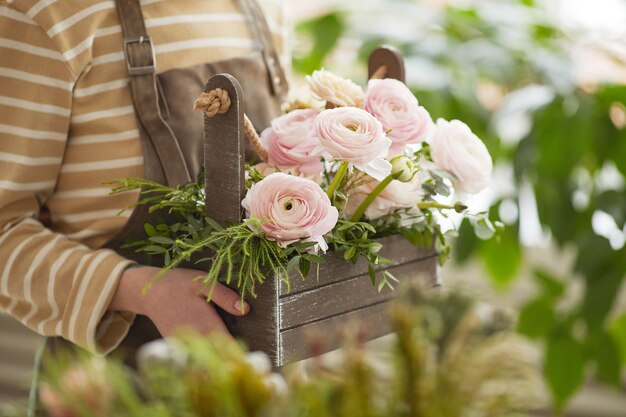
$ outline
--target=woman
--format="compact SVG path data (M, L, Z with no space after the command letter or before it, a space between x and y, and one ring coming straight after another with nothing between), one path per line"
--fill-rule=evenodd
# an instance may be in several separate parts
M287 87L274 45L284 52L282 5L278 0L261 2L270 22L267 26L258 6L253 0L133 0L4 0L0 4L0 308L38 333L48 336L58 336L91 351L106 355L118 346L126 336L137 314L147 316L164 337L185 326L204 332L227 331L215 308L197 293L198 286L192 280L199 272L187 269L174 270L141 297L141 290L157 269L139 265L118 249L125 239L137 235L146 220L142 213L117 214L137 201L136 192L109 197L109 187L103 183L117 178L142 176L174 185L195 178L200 168L198 150L201 145L202 115L191 113L192 103L210 74L230 71L243 81L247 101L257 106L248 110L259 129L272 118ZM213 296L213 302L230 314L242 314L238 295L221 285ZM44 225L41 213L50 212L50 221Z

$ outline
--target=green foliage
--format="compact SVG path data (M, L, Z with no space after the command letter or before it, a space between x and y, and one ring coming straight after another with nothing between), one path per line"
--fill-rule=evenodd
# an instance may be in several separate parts
M567 401L577 390L581 386L584 376L585 352L584 345L573 337L571 333L571 328L566 327L557 329L550 334L550 338L551 342L547 345L544 369L544 374L553 394L555 408L559 411L563 409Z
M626 329L623 318L612 324L608 319L626 275L626 249L609 245L608 240L592 231L592 217L600 211L611 216L619 230L626 230L626 195L623 184L605 185L599 179L607 169L626 175L626 128L611 119L611 114L623 115L626 98L626 87L622 85L578 86L570 51L575 49L572 39L561 31L542 8L542 2L528 0L482 1L436 10L418 4L394 0L379 9L371 9L366 13L359 9L349 10L351 18L345 35L356 37L363 43L358 56L364 60L373 48L384 43L396 45L406 57L408 78L416 83L411 86L422 105L429 109L433 117L462 119L484 140L497 165L513 167L514 181L512 194L499 196L520 203L522 190L530 188L535 200L542 229L549 233L557 247L576 251L575 267L562 279L541 281L540 293L521 310L520 331L543 341L547 350L545 373L557 407L562 408L577 388L584 371L595 369L597 377L613 383L620 368L616 361L617 353L626 351ZM498 240L483 241L471 233L472 227L478 236L487 236L490 231L486 225L467 219L461 223L454 253L455 261L464 262L476 256L483 262L495 286L504 289L515 278L521 263L526 261L519 239L519 219L507 227ZM564 310L557 308L565 294L562 282L581 280L584 291L581 301ZM393 18L404 31L372 25L372 14L381 22ZM561 362L560 352L572 346L571 369ZM595 51L622 65L624 61L600 47ZM496 219L500 200L492 202L492 218ZM525 126L512 135L507 127L516 124ZM575 327L577 339L570 334Z
M330 13L314 20L301 23L296 29L297 34L310 38L312 42L311 47L307 54L301 57L295 56L293 62L294 68L302 73L309 74L316 70L322 68L325 58L335 47L338 40L345 30L344 17L337 13Z
M141 179L125 179L115 182L120 185L113 189L116 193L142 188L141 194L150 196L139 200L138 205L148 204L150 211L165 210L176 220L155 225L145 224L146 239L130 242L126 246L135 248L137 252L144 252L149 255L161 257L164 265L144 291L149 290L150 286L169 271L179 266L192 264L208 271L197 278L208 291L209 301L216 284L221 281L229 285L235 281L242 299L248 296L256 297L256 286L262 284L268 276L283 280L289 288L289 274L297 269L303 277L307 277L312 263L319 264L324 262L323 258L307 252L314 246L315 242L296 242L284 249L276 242L265 239L260 230L260 222L255 219L249 219L238 225L222 226L204 215L204 196L201 176L197 182L177 187L169 187ZM253 172L252 179L261 174Z
M356 327L347 326L344 351L334 361L314 360L308 363L306 377L300 368L282 370L282 374L272 373L269 359L259 352L248 354L234 341L216 334L209 337L192 334L184 334L143 347L138 356L139 371L132 371L114 359L106 360L81 354L78 361L62 355L47 359L45 382L47 393L44 403L52 415L55 407L64 407L65 415L80 417L116 416L199 417L298 417L305 416L328 417L482 417L523 416L536 402L536 367L524 352L524 345L511 331L512 319L502 311L479 308L467 298L457 293L440 294L411 287L389 310L390 323L397 335L381 355L373 355L359 343Z

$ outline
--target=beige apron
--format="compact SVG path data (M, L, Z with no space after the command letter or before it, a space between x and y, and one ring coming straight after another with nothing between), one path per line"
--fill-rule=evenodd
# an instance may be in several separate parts
M220 73L229 73L236 77L242 87L245 97L245 112L259 130L269 125L271 120L280 114L280 105L287 91L287 82L272 40L266 20L256 0L238 0L243 12L247 17L252 35L258 42L260 49L246 56L223 61L201 64L186 68L179 68L156 74L154 46L146 31L139 0L115 0L124 38L123 47L130 78L130 87L141 138L144 162L144 178L173 186L196 180L201 170L203 163L204 126L202 113L193 110L193 102L200 96L207 81L211 76ZM147 214L147 207L136 207L122 230L105 245L126 257L141 263L144 255L120 247L130 238L144 238L144 224L155 216ZM139 346L161 336L147 317L138 316L121 346L129 364L134 365L134 353ZM69 343L58 337L47 339L47 347L53 351ZM36 379L31 392L31 404L36 403ZM30 415L35 415L32 407Z

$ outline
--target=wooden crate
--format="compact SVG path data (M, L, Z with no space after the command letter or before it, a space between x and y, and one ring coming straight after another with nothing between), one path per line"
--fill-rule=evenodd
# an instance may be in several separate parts
M340 333L350 321L362 320L361 335L366 341L387 334L390 330L384 311L390 300L398 293L387 288L380 292L372 285L364 262L355 265L344 260L342 255L330 252L324 255L326 262L320 268L319 281L314 270L304 281L298 274L289 278L292 284L289 292L278 276L257 287L257 299L250 299L251 313L243 318L224 316L226 323L233 334L242 338L252 350L265 351L277 366L336 349L341 343ZM243 93L237 79L227 74L220 74L211 78L204 89L208 92L218 87L228 92L232 102L228 112L205 119L206 215L222 223L240 223L243 214L240 202L245 194L245 141L243 131ZM436 254L433 250L418 249L403 237L398 235L379 239L384 246L381 255L395 261L389 269L400 281L425 280L435 286L439 285ZM369 57L369 76L385 65L387 76L404 81L404 68L401 56L391 48L379 48ZM315 345L314 353L310 348L313 341Z

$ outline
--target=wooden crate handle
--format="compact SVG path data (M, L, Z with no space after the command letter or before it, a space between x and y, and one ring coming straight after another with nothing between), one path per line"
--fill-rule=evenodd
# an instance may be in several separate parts
M241 223L242 213L241 202L245 195L245 156L243 91L237 79L229 74L217 74L209 79L203 92L207 93L218 88L227 92L230 99L230 106L225 113L219 113L211 117L204 116L204 156L206 201L205 212L208 217L223 225L227 223L236 224Z
M368 61L368 79L377 78L393 78L403 82L405 82L405 72L404 59L401 53L395 48L391 46L384 45L375 49L370 55Z

